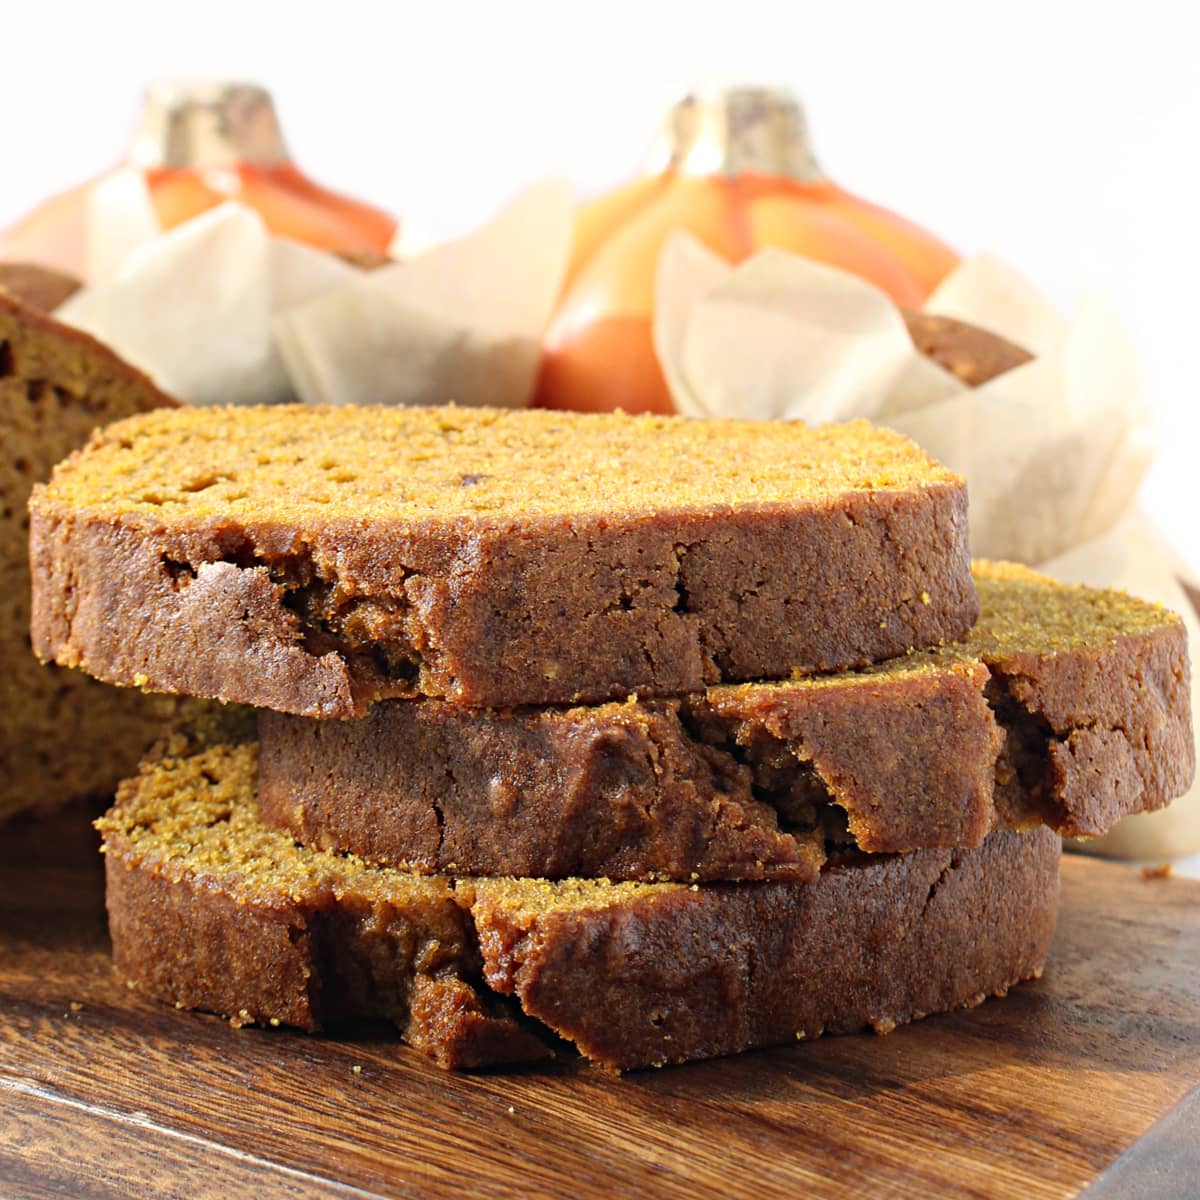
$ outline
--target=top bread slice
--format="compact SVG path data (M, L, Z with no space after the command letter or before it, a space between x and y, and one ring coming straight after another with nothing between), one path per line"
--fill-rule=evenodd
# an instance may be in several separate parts
M30 593L27 504L34 483L48 478L55 463L83 444L97 426L136 413L176 404L146 377L93 338L65 326L7 292L16 275L0 271L0 664L0 817L28 808L48 808L84 793L110 794L178 706L176 701L98 686L83 673L42 666L29 649ZM37 283L37 275L26 270L21 278ZM37 290L30 285L23 293L32 298Z
M377 698L426 695L470 706L595 702L623 695L680 695L713 683L847 669L964 635L978 613L968 556L965 483L901 436L860 422L817 428L791 423L453 408L192 408L149 414L107 429L65 463L32 499L33 641L38 654L118 684L205 696L314 717L358 716Z

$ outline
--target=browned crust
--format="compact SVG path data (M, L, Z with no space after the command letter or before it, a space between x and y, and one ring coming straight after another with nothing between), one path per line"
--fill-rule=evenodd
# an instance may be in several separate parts
M104 681L227 700L313 717L359 716L374 699L425 694L472 706L593 702L627 694L680 695L716 682L851 668L964 634L979 612L968 564L965 489L949 482L910 493L851 493L830 505L710 513L666 512L639 518L534 518L515 524L430 523L425 529L331 523L319 529L214 524L180 533L138 522L97 519L33 497L31 533L34 649L44 659L81 667ZM365 643L305 611L296 601L296 580L313 577L316 563L337 564L338 577L321 579L325 593L355 596L355 627L370 631ZM621 602L625 588L637 595L636 605Z
M977 846L992 828L1046 824L1065 836L1100 836L1125 814L1159 809L1190 787L1195 768L1185 629L1178 621L1072 650L1040 646L1032 633L1029 652L988 651L980 661L955 656L909 661L859 677L718 688L682 701L640 701L566 710L467 711L435 701L385 702L359 721L327 722L261 712L260 803L264 823L291 832L298 840L412 870L490 875L694 880L813 879L820 867L831 804L843 809L853 843L868 853Z
M994 333L963 321L934 314L902 309L902 313L912 340L918 351L970 386L978 386L1007 371L1031 361L1034 356L1023 348Z
M933 1013L975 1004L1041 972L1050 945L1056 913L1060 840L1047 829L1028 833L996 832L981 847L966 851L920 851L904 857L870 859L826 871L817 885L760 884L673 890L601 910L531 912L504 902L504 884L481 883L472 911L491 987L516 996L527 1014L543 1022L597 1063L620 1070L734 1053L751 1047L873 1027L880 1032Z
M625 879L816 878L823 856L821 841L780 831L774 812L751 794L749 772L731 757L703 747L690 737L679 719L678 704L647 702L580 710L538 710L504 713L463 710L435 701L380 704L362 721L320 722L263 712L260 729L260 811L265 825L288 830L302 843L352 851L367 860L424 872Z
M178 406L179 402L156 387L151 379L90 334L64 324L34 307L0 291L0 340L10 343L12 356L20 361L20 373L24 378L50 380L88 399L89 383L93 387L98 383L106 388L114 383L139 394L138 399L120 411L122 416L166 406Z
M130 853L119 838L109 838L106 848L106 900L117 972L141 992L178 1007L219 1013L237 1024L290 1025L313 1032L353 1017L392 1019L408 1041L446 1068L465 1068L545 1057L546 1045L474 987L467 976L478 975L478 958L466 918L448 887L440 901L401 906L336 903L330 897L278 907L244 902L201 876L170 878Z
M360 721L324 721L260 712L260 808L264 824L291 832L299 841L418 871L562 878L574 876L633 880L814 879L824 859L824 807L835 796L849 814L851 829L863 849L891 851L930 845L969 846L981 842L992 824L991 781L1001 737L982 694L987 672L980 664L951 664L940 672L909 670L896 679L823 681L819 688L789 684L718 688L686 701L638 701L574 710L471 711L434 701L381 703Z
M1185 625L1178 620L1150 631L1118 637L1108 644L1066 653L1009 652L987 658L992 677L988 686L989 699L1009 732L997 775L996 806L1001 819L1020 825L1043 819L1067 837L1103 836L1122 816L1161 808L1190 787L1195 775L1195 742L1190 701L1190 669Z
M205 1009L247 1022L284 1023L312 1031L319 1029L313 973L314 956L308 920L300 910L253 909L197 881L173 881L144 866L127 863L118 845L106 853L106 889L109 926L117 972L150 995L183 1008Z

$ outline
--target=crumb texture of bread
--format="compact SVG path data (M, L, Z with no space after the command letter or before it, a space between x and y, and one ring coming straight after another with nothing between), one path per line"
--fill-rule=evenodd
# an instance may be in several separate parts
M29 497L34 484L49 478L54 464L85 443L94 429L110 421L173 403L151 381L90 337L66 327L0 291L0 549L0 799L0 818L24 809L47 809L84 794L111 795L118 781L133 769L149 741L177 714L176 700L101 686L80 672L41 665L30 649Z
M33 499L34 645L39 655L105 679L321 717L359 716L374 699L426 695L472 706L596 702L628 695L678 695L718 682L851 668L964 634L978 613L967 553L965 484L899 435L859 422L813 429L801 424L454 408L403 409L274 407L153 412L109 428L63 465Z
M304 842L410 870L469 874L682 881L816 879L829 843L875 853L978 846L993 828L1046 825L1067 836L1101 836L1123 815L1161 808L1187 789L1195 772L1185 627L1173 613L1117 592L1065 585L1011 564L978 563L975 572L981 619L963 641L850 673L775 682L717 686L680 700L631 700L589 707L471 710L431 700L381 702L360 720L324 721L263 711L259 717L261 818Z
M478 879L412 875L303 846L260 825L255 794L256 745L193 747L180 743L120 787L116 804L102 820L110 926L117 970L137 988L168 1003L222 1013L240 1023L293 1024L312 1031L349 1017L383 1017L443 1066L479 1066L542 1057L557 1034L602 1066L620 1070L733 1053L749 1047L871 1027L882 1031L924 1015L978 1002L1040 972L1054 925L1060 840L1049 830L995 833L976 849L895 856L839 855L812 884L691 885L583 880Z

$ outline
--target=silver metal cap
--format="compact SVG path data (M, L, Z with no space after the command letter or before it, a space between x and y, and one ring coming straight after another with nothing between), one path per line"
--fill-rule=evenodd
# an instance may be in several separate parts
M221 168L243 163L274 165L290 161L271 95L260 85L234 82L161 82L152 84L147 91L129 156L130 163L142 169L179 168Z
M670 168L684 174L704 176L755 173L811 182L824 178L812 149L806 116L796 96L782 88L740 86L689 94L668 110L646 164L653 174Z

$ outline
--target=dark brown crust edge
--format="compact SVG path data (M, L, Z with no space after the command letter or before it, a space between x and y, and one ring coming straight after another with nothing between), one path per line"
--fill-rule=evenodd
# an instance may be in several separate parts
M456 912L479 939L487 981L499 992L515 994L523 1010L603 1066L621 1070L733 1053L749 1047L872 1027L881 1032L930 1013L971 1005L1040 973L1054 927L1060 840L1047 830L996 833L976 851L925 851L830 869L813 885L760 884L661 891L605 909L539 914L508 910L488 880L458 888ZM162 1001L231 1015L237 1023L295 1024L310 1031L340 1017L377 1016L395 1020L405 1039L445 1067L476 1067L541 1057L546 1047L528 1025L494 1014L496 999L470 981L456 959L472 952L451 938L438 971L414 970L412 952L395 952L428 917L385 905L391 926L406 930L398 939L380 938L378 921L331 909L324 926L296 908L273 909L236 902L210 882L166 879L152 865L126 857L118 840L107 847L108 906L116 969L138 989ZM447 907L438 906L434 924L453 920Z
M851 493L829 506L706 514L664 513L622 521L605 518L541 519L518 529L492 526L389 530L333 523L321 529L253 528L218 524L182 533L89 517L45 502L36 490L32 501L33 645L41 658L81 668L108 682L209 697L313 717L360 716L372 700L425 694L472 706L596 702L628 694L681 695L718 682L847 669L962 636L977 618L978 601L968 563L965 485L941 483L907 493ZM302 615L291 592L322 563L339 563L338 579L321 578L321 586L354 597L355 619L376 631L372 642L352 645L334 621Z
M289 832L297 841L407 870L489 876L695 881L772 879L811 882L824 862L824 812L835 796L846 806L861 849L888 852L931 846L972 846L982 841L992 824L991 782L1001 737L982 694L988 673L978 664L950 664L944 672L908 671L898 680L825 681L819 690L793 685L717 689L685 701L633 701L587 709L465 710L433 700L382 703L360 720L326 722L260 711L259 804L264 825ZM789 827L780 815L790 807L798 822ZM812 826L796 810L812 804Z
M916 350L971 387L980 386L995 377L1032 360L1034 356L1023 348L992 332L954 318L902 308L901 312Z
M52 312L78 291L83 285L79 278L33 263L9 260L0 262L0 297L8 296L31 308L44 313Z
M650 701L572 710L469 711L435 701L398 701L378 705L360 721L322 721L260 712L259 798L262 821L300 841L410 870L466 874L694 881L815 878L824 854L807 833L793 834L779 818L797 794L809 804L842 806L858 849L874 853L977 846L993 827L1027 828L1043 822L1065 836L1099 836L1127 814L1159 809L1190 787L1195 766L1185 628L1178 621L1075 650L987 655L986 662L949 658L932 669L900 668L858 679L722 688L681 701Z
M1010 653L990 661L989 698L1002 724L1009 724L1008 781L998 781L996 803L1002 819L1023 812L1026 819L1044 819L1066 837L1091 837L1105 834L1122 816L1161 808L1192 786L1196 761L1186 627L1180 619L1146 633L1121 637L1105 648L1060 654ZM1022 798L1027 786L1021 775L1032 770L1038 775L1033 793Z
M147 397L135 407L129 408L124 415L163 406L178 407L180 402L158 388L149 376L122 358L109 347L86 332L65 324L35 306L0 290L0 339L13 343L12 353L21 357L27 368L23 373L32 378L55 380L54 352L43 349L47 339L60 348L69 348L77 357L72 364L81 375L85 371L98 378L122 380L134 386Z
M106 901L116 970L133 986L156 999L184 1008L219 1013L236 1024L290 1025L312 1032L358 1016L392 1020L408 1042L446 1068L457 1069L534 1060L548 1055L546 1044L470 981L479 972L468 921L448 889L442 902L395 910L384 904L355 909L354 904L274 907L239 903L211 883L198 878L169 879L147 864L130 861L117 840L106 851Z
M598 1064L621 1070L735 1053L745 1049L873 1027L878 1033L929 1014L976 1004L1042 972L1056 921L1060 840L1045 829L1024 833L998 831L975 851L924 851L827 870L817 885L730 885L672 891L607 912L552 913L537 917L505 907L501 883L495 896L483 882L473 910L490 986L516 996L526 1014L543 1022Z

